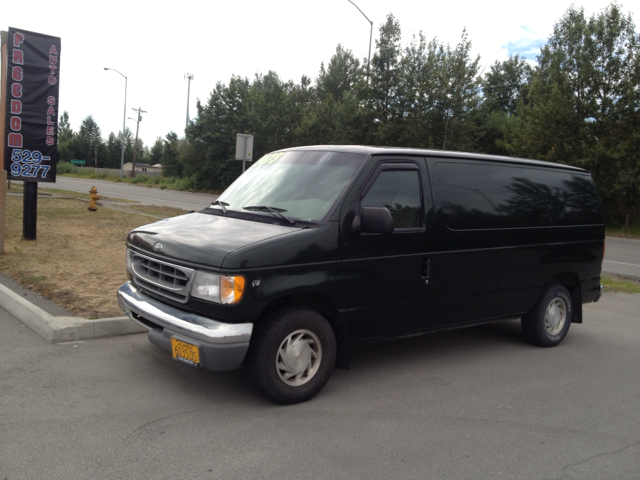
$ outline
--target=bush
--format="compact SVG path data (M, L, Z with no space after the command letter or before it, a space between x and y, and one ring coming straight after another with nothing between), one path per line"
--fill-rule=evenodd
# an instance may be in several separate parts
M57 165L56 170L57 174L63 174L72 173L73 171L73 165L69 162L58 162Z
M133 184L144 183L148 183L150 179L150 177L149 176L140 174L133 178L132 181Z

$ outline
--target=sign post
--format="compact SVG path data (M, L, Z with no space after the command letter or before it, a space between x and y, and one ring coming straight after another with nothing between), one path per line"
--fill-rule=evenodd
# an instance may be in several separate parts
M251 135L238 133L236 140L236 149L235 160L243 160L243 172L245 171L246 165L246 161L252 161L253 147L253 136Z
M5 240L6 218L6 202L7 178L7 173L4 169L4 165L0 172L0 254L5 255ZM7 50L7 44L8 32L0 32L1 59L0 78L0 88L2 92L6 92L7 74L6 76ZM6 102L0 102L0 154L4 155L5 130Z
M3 119L4 129L3 140L4 144L3 153L4 168L7 172L9 180L19 180L24 182L23 235L23 240L36 240L37 198L37 182L55 182L58 157L57 148L57 130L61 42L59 38L10 27L6 39L6 47L3 51L6 66L3 70L6 80L3 90L5 99L3 109L6 113Z

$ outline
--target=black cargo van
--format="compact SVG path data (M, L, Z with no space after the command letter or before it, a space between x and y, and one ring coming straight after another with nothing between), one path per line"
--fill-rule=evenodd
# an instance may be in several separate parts
M149 339L189 365L218 371L234 369L247 362L258 391L278 403L294 403L310 399L322 389L335 366L348 368L350 344L520 317L525 339L539 346L555 346L563 340L571 323L582 323L582 303L597 301L601 294L600 275L604 249L604 228L599 199L589 172L574 167L522 159L438 151L356 146L317 146L282 150L263 156L206 209L135 229L127 238L126 266L131 280L118 290L120 306L131 318L149 328Z

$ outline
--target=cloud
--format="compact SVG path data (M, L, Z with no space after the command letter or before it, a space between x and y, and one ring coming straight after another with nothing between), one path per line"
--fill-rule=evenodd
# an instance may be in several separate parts
M520 28L524 31L528 33L531 33L536 34L537 32L533 29L530 27L526 25L520 25Z
M519 39L509 42L501 47L505 48L510 56L518 54L521 58L525 58L529 60L535 60L540 53L540 48L547 43L547 39L543 38L533 39L521 37Z

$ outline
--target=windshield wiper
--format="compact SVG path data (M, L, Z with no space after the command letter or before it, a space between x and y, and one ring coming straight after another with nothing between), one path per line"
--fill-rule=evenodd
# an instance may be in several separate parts
M280 217L288 222L292 225L294 225L295 221L281 214L281 212L286 212L287 210L275 207L272 207L264 205L259 205L255 206L246 206L241 208L252 211L266 211Z
M212 201L211 206L215 205L219 205L220 206L223 213L224 214L228 213L225 207L230 205L228 203L217 200L213 202Z

